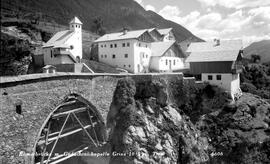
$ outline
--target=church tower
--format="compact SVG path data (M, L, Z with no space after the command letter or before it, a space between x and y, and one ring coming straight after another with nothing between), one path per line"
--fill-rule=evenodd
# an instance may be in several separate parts
M69 26L70 24L70 31L73 31L74 33L72 41L73 39L73 49L71 49L72 54L76 54L76 56L74 56L77 60L79 57L79 60L82 59L82 22L76 17L75 17L70 21Z
M70 29L71 31L80 32L82 31L82 22L76 17L74 17L69 24L70 24Z

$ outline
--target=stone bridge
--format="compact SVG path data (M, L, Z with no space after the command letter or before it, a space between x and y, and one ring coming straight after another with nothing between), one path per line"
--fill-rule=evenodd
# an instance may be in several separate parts
M95 146L104 144L107 140L105 122L117 83L120 78L130 77L136 82L146 82L155 79L164 79L169 82L172 81L181 83L187 82L193 85L196 81L192 78L184 78L182 73L158 74L140 74L136 75L114 74L85 74L63 73L57 73L53 74L37 74L14 77L0 77L1 92L0 99L0 162L13 164L18 163L26 164L43 163L59 163L73 156L64 157L49 155L44 159L39 153L48 151L52 152L56 151L61 153L67 150L70 151L81 152L90 147L80 147L79 141L88 140ZM62 144L62 147L69 146L62 149L55 145ZM78 163L78 161L69 161L72 163ZM73 147L71 143L76 143Z

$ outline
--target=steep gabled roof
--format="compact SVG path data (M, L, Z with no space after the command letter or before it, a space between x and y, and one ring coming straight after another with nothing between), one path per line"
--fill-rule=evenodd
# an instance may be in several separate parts
M107 34L104 35L95 41L96 42L101 42L110 41L121 40L132 39L136 39L140 37L142 35L147 32L148 34L148 30L146 29L143 30L129 31L128 30L126 34L125 34L122 32Z
M179 51L176 53L178 57L185 58L185 55L180 47L180 46L177 45L176 41L169 41L167 42L155 42L151 43L152 57L159 57L164 55L169 49L173 48L173 50Z
M192 52L188 58L187 58L186 62L212 62L229 61L236 61L238 57L239 53L239 50L231 50L229 51L212 51L196 52Z
M241 55L240 50L242 50L242 41L240 40L223 40L222 42L221 40L219 45L215 45L215 42L203 42L191 43L187 51L190 54L186 61L187 62L209 62L228 61L236 61L239 55Z
M167 35L171 30L172 32L172 28L168 28L164 29L158 29L158 32L162 35Z
M220 40L220 45L216 46L214 41L206 42L197 42L191 43L187 50L187 52L196 52L213 51L224 51L237 50L241 50L242 48L242 41L240 40Z
M54 47L62 45L65 45L65 43L67 40L68 39L74 34L74 32L69 30L64 30L66 31L62 31L58 32L46 43L45 44L43 47Z
M152 55L150 56L161 56L170 48L172 47L175 42L176 41L169 41L167 42L157 42L151 43L151 44Z
M80 25L84 24L76 17L74 17L70 22L70 24L82 24Z

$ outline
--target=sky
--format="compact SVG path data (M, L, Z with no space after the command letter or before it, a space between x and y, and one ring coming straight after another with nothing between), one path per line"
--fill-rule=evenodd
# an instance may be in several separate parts
M244 46L246 46L253 42L266 39L270 39L270 0L134 0L137 2L147 10L151 10L157 13L166 19L173 21L183 26L197 36L205 40L211 40L215 38L224 39L242 39Z

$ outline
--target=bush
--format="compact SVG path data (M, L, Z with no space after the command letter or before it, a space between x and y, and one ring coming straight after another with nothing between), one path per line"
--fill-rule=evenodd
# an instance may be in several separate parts
M241 75L241 87L242 91L247 92L261 96L263 98L269 99L270 97L270 75L269 77L270 71L270 63L266 64L250 64L246 65Z
M253 85L254 84L244 82L244 83L241 84L241 90L244 92L255 93L257 88Z

